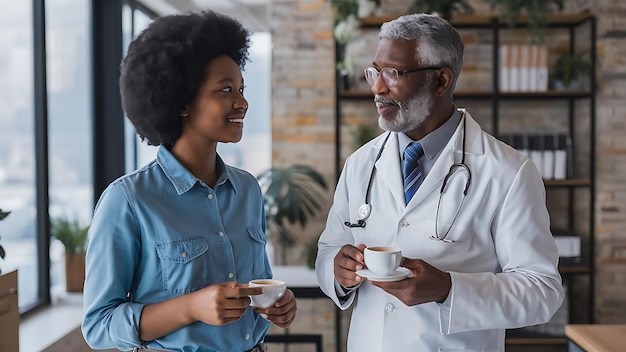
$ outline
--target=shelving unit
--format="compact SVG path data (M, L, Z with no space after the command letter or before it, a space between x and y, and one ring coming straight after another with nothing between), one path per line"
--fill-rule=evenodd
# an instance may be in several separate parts
M576 230L575 219L579 213L578 192L588 192L582 201L586 203L586 227L581 235L583 239L581 249L582 259L581 263L560 262L559 269L564 281L569 287L568 294L569 298L579 295L584 298L575 302L569 299L568 315L570 323L594 323L594 221L593 206L595 202L595 127L596 93L595 89L596 37L596 20L593 15L586 13L569 15L559 14L550 16L547 31L557 30L566 31L569 39L568 45L570 53L577 52L577 44L581 44L577 31L587 30L588 46L591 68L589 74L589 89L572 91L563 91L549 90L545 92L499 92L499 47L501 43L501 31L511 30L494 15L471 15L453 17L452 24L459 30L491 31L492 49L491 89L476 91L456 91L454 95L457 102L478 102L491 112L490 133L496 137L500 136L501 119L508 113L503 109L502 104L517 104L523 107L525 103L545 102L563 105L567 118L568 134L572 141L572 145L579 143L588 143L588 160L584 166L577 169L564 180L544 180L548 199L554 191L566 194L566 211L557 214L549 207L551 217L564 216L568 230ZM342 90L337 84L336 115L336 138L337 176L343 163L341 134L343 104L360 104L359 100L371 104L373 96L372 91ZM521 329L507 330L506 346L549 346L565 350L566 346L566 336L552 336ZM392 18L367 18L361 20L362 27L377 30L381 24ZM583 127L578 127L577 114L578 104L582 102L590 114L584 116L588 124ZM521 16L515 28L524 30L528 25L528 20ZM578 309L585 309L583 317L573 317L571 313ZM579 290L582 286L586 291L571 293L574 287ZM577 166L576 154L572 154L573 165ZM571 285L577 278L583 284Z

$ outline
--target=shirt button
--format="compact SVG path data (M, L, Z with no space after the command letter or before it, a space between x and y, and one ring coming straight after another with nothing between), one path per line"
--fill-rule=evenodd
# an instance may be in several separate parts
M222 237L224 236L224 233L220 231L218 234L221 238Z
M405 228L409 226L409 224L407 220L406 219L402 219L400 222L400 226L401 228Z
M187 257L187 253L185 252L184 252L181 254L182 258L186 258Z
M250 335L248 333L245 337L245 340L249 340L250 339Z
M391 313L394 309L395 308L393 304L389 303L385 305L385 310L387 313Z
M213 194L209 194L208 197L208 199L213 199L214 195L213 197Z
M232 279L234 276L234 274L233 273L229 273L228 276L228 277Z

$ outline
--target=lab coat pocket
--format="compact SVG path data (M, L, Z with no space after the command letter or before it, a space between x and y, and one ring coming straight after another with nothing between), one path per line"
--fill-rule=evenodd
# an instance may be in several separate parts
M156 244L157 253L160 259L163 285L165 291L173 293L188 293L199 289L205 287L211 283L210 271L210 263L207 254L209 247L205 238L201 237L196 237L167 242L160 242Z

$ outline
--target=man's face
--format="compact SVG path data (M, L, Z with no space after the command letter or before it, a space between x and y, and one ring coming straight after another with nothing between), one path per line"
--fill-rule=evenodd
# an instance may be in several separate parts
M383 130L399 132L407 132L420 126L430 114L433 103L433 71L427 70L399 75L395 87L380 76L372 87L379 116L379 125ZM394 68L400 71L417 69L422 67L416 58L416 41L398 40L383 38L379 43L373 65L376 69Z

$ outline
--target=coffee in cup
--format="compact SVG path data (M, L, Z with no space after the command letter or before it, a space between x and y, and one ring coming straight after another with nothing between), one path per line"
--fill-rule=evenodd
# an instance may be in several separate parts
M375 275L380 276L390 276L397 270L400 265L402 258L402 252L400 248L381 246L376 247L367 247L364 251L364 260L368 270Z
M268 308L270 307L283 296L286 290L286 284L284 281L273 279L258 279L249 281L249 287L263 287L263 293L256 295L251 295L250 297L253 305L262 308Z

